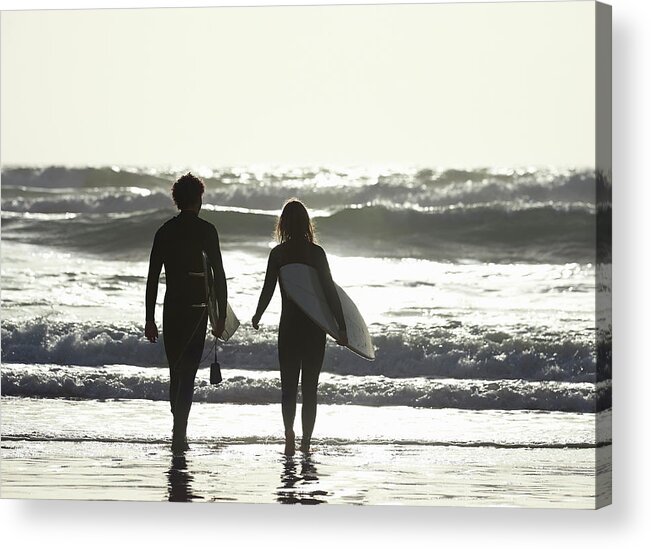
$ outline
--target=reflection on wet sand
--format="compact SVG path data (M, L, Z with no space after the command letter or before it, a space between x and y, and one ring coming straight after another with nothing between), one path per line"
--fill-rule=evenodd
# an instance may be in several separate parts
M327 502L323 499L316 498L319 496L327 496L328 492L318 489L310 490L310 488L317 488L319 481L316 466L310 456L304 456L300 461L300 474L297 470L297 462L300 458L288 457L283 457L283 470L281 474L281 485L276 493L278 502L288 504L299 504L314 505Z
M171 466L167 473L168 481L168 500L178 502L188 502L194 499L204 499L200 496L193 495L191 484L194 476L188 472L187 465L187 461L184 455L172 456Z

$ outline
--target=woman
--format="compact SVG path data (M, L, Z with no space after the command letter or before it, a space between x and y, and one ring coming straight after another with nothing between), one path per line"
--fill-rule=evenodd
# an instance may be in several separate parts
M307 317L286 294L281 285L282 309L278 337L278 352L280 367L282 395L282 412L285 431L285 455L293 455L295 451L295 436L293 427L296 410L296 403L299 375L302 369L301 386L303 403L302 408L302 422L303 434L300 449L305 453L309 452L316 415L318 380L325 352L325 332ZM260 320L272 297L281 266L291 263L301 263L309 265L317 270L326 298L338 324L339 334L337 342L341 345L347 345L346 328L340 301L337 294L324 250L315 243L314 228L305 207L299 200L290 199L285 205L276 225L275 235L279 244L270 252L265 279L256 312L252 319L252 325L257 331Z

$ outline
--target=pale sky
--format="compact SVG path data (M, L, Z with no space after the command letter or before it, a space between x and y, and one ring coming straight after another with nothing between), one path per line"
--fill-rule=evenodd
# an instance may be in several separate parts
M438 167L594 166L595 146L595 8L592 2L535 3L164 9L3 12L1 24L1 153L3 165L31 165L244 166L252 164L337 165L412 165Z

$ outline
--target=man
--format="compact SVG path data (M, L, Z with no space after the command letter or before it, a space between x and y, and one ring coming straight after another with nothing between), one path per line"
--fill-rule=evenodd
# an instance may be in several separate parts
M146 315L145 336L152 343L158 339L158 330L154 318L159 278L162 266L165 266L166 287L163 316L165 350L170 370L170 404L174 420L173 425L172 451L176 453L187 450L186 429L193 396L195 376L203 353L208 315L206 305L207 301L204 278L195 274L203 272L202 251L206 252L214 274L219 315L218 325L213 328L213 335L220 337L223 331L226 314L227 290L217 231L212 224L198 217L202 204L202 197L205 187L202 180L189 173L177 179L172 188L173 199L180 213L162 225L156 233L151 251L146 291Z

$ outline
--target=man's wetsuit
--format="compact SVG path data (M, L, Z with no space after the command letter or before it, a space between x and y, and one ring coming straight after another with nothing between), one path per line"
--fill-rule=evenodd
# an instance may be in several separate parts
M173 415L175 436L184 436L193 397L194 381L203 350L207 323L206 295L204 278L190 275L190 273L203 273L202 251L206 252L214 273L219 316L225 319L227 296L226 282L219 243L218 233L212 224L202 219L194 211L184 210L175 217L166 222L156 233L151 253L146 292L146 321L153 321L161 267L165 265L166 290L164 302L163 325L165 351L170 369L170 402Z
M281 285L282 309L278 337L278 355L280 364L283 418L286 430L290 430L294 422L299 376L301 369L302 413L303 438L310 440L316 416L318 380L324 357L326 336L324 331L305 315L287 295ZM328 303L335 317L340 331L346 330L341 304L331 275L325 251L319 246L306 241L294 243L291 240L275 247L270 254L264 284L255 316L260 318L266 309L273 295L280 268L288 263L304 263L316 269Z

